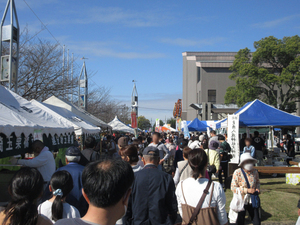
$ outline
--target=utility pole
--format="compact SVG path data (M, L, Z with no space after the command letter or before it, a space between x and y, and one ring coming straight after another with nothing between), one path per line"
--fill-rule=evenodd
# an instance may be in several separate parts
M66 74L67 80L67 87L69 84L70 79L69 74L69 49L67 49L67 76ZM67 94L66 98L69 102L69 92L67 92ZM68 86L67 89L69 90Z
M73 90L74 92L73 86L74 82L73 84L73 69L74 57L74 53L72 53L72 57L71 72L71 102L73 105Z
M132 105L131 116L131 127L134 128L135 132L135 135L137 139L138 129L137 131L138 125L138 95L136 87L136 82L135 80L131 81L134 83L132 94L131 107Z
M78 82L78 106L84 109L85 110L87 110L87 106L88 90L88 80L86 68L85 62L86 61L84 60L88 58L83 57L82 59L83 61L83 65L80 74ZM81 89L83 89L83 94L81 94ZM83 74L83 79L81 79L81 78Z
M2 19L1 23L0 32L0 53L1 57L0 66L1 70L0 79L1 82L8 82L8 86L10 91L14 83L14 89L17 94L18 82L18 74L19 52L19 24L15 4L14 0L8 0ZM3 42L9 43L9 55L2 55L8 53L3 52ZM5 21L9 8L10 6L10 21L9 25L4 25ZM15 50L13 49L15 45Z
M65 45L63 45L63 55L62 70L62 84L63 88L62 93L64 99L65 97L64 95L65 93L64 78L65 78L64 76L65 68Z

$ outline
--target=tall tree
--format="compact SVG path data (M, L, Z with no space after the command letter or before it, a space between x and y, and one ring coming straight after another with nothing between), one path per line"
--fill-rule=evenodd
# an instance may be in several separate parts
M139 116L138 119L138 128L140 128L142 130L148 130L151 126L150 120L146 118L143 116Z
M299 101L300 89L300 37L296 35L291 37L285 37L282 39L278 39L272 36L264 38L254 43L255 52L251 53L249 48L241 49L236 55L233 64L230 68L232 72L229 78L236 81L236 87L228 87L225 97L225 104L235 103L239 106L243 105L247 102L259 99L282 110L289 112L294 112L296 109L296 102Z

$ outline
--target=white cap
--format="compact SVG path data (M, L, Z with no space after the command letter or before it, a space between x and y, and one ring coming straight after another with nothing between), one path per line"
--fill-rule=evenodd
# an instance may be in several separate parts
M251 160L255 162L253 163L257 163L257 160L255 158L251 157L250 153L246 152L248 153L244 153L241 155L239 167L240 166L244 163L242 162L244 162L248 160Z

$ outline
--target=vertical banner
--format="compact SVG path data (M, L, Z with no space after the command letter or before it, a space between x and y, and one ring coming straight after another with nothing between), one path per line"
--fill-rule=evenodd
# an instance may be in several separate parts
M160 119L156 119L156 126L154 127L159 127L160 125Z
M183 123L184 137L186 137L190 138L189 130L187 125L186 121L181 122Z
M135 129L137 128L137 119L136 112L131 112L131 127Z
M181 118L177 118L176 121L176 129L177 131L181 131Z
M233 163L239 163L240 154L239 143L239 115L228 115L228 143L230 144L231 148L231 150L232 158L230 162Z

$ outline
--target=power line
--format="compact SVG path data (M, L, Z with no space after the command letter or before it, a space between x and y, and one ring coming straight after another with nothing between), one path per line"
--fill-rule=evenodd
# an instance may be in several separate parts
M155 110L168 111L173 111L173 109L167 109L155 108L141 107L139 106L140 109L144 109Z

